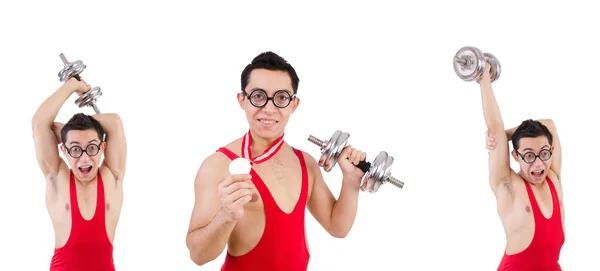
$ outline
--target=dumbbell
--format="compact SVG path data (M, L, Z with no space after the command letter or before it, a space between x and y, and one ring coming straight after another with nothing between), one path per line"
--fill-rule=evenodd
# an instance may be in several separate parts
M73 77L80 81L81 81L80 74L85 70L87 66L80 60L72 62L68 62L66 58L62 52L59 56L64 64L63 68L58 74L60 81L64 82ZM95 87L82 94L74 103L80 108L84 106L88 106L92 107L97 114L101 113L96 104L96 99L102 95L101 87Z
M484 53L478 48L470 46L466 46L456 52L453 62L454 70L458 77L465 81L476 81L479 83L481 76L485 70L486 62L490 63L491 66L490 71L490 81L493 82L499 78L501 74L501 67L500 63L496 57L489 53Z
M401 189L403 188L404 184L403 182L391 176L391 167L394 161L393 157L382 151L377 156L372 163L362 161L356 166L366 173L361 181L360 190L371 193L375 193L384 182L388 182ZM309 136L308 141L320 147L321 151L321 156L317 164L327 172L329 172L337 163L337 159L346 145L349 137L348 133L336 130L329 140L325 141L318 138L312 135Z

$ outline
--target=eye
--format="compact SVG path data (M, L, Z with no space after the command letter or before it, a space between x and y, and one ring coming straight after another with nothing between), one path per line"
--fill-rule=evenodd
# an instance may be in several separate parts
M82 148L78 146L74 146L76 147L72 147L70 150L71 154L76 155L78 155L82 153Z
M530 161L534 159L535 157L535 155L533 153L529 152L530 153L526 153L524 156L526 160Z
M540 157L543 157L541 158L546 159L550 157L550 151L546 150L544 150L540 153Z
M98 146L94 145L90 145L85 149L89 152L92 153L96 153L98 150Z

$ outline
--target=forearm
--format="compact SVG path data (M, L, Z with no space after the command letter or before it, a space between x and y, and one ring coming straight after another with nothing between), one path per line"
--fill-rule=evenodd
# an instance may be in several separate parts
M34 115L32 121L32 125L37 126L46 126L50 129L59 111L64 103L72 94L76 89L68 84L64 84L53 94L44 101L37 110Z
M483 109L485 121L487 126L488 130L493 134L504 132L504 125L499 107L491 86L491 83L487 82L487 83L482 82L480 86L481 90Z
M190 252L190 256L193 262L200 266L205 264L217 258L222 252L224 250L230 235L235 225L235 222L224 218L223 214L219 212L208 225L198 229L196 229L188 233L186 243Z
M114 134L117 132L122 130L122 124L120 118L117 114L112 113L109 113L105 114L98 114L91 116L98 121L104 130L107 136L106 136L108 139L108 135Z
M330 232L334 237L342 238L346 236L351 229L356 217L358 204L359 188L357 182L345 181L344 179L338 200L334 204L331 217L331 227Z
M550 130L550 132L554 134L553 130L555 130L554 122L550 119L539 119L541 120L536 120L540 122ZM506 135L509 141L510 141L512 136L516 130L518 126L516 126L509 129L505 130Z

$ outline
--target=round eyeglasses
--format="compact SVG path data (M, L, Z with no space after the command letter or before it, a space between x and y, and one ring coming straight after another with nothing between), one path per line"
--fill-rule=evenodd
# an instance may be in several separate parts
M84 152L89 156L94 156L98 154L100 150L100 146L95 144L90 144L84 149L80 146L74 146L68 149L67 152L72 158L78 158L82 156Z
M252 105L256 107L262 107L267 104L270 99L276 107L280 108L284 108L288 106L295 97L295 94L291 95L288 91L284 90L280 90L276 91L272 97L268 96L265 90L261 89L255 89L248 95L243 89L242 92L249 100Z
M545 149L540 151L537 155L533 152L526 152L525 154L521 154L517 151L516 153L520 156L524 162L529 164L533 163L538 157L541 161L546 161L550 159L553 153L549 150Z

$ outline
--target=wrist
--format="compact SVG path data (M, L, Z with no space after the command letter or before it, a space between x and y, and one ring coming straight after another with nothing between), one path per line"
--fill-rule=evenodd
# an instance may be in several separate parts
M363 178L356 178L348 177L344 176L342 182L342 190L349 189L353 191L356 190L357 192L360 188L360 186L362 179Z

